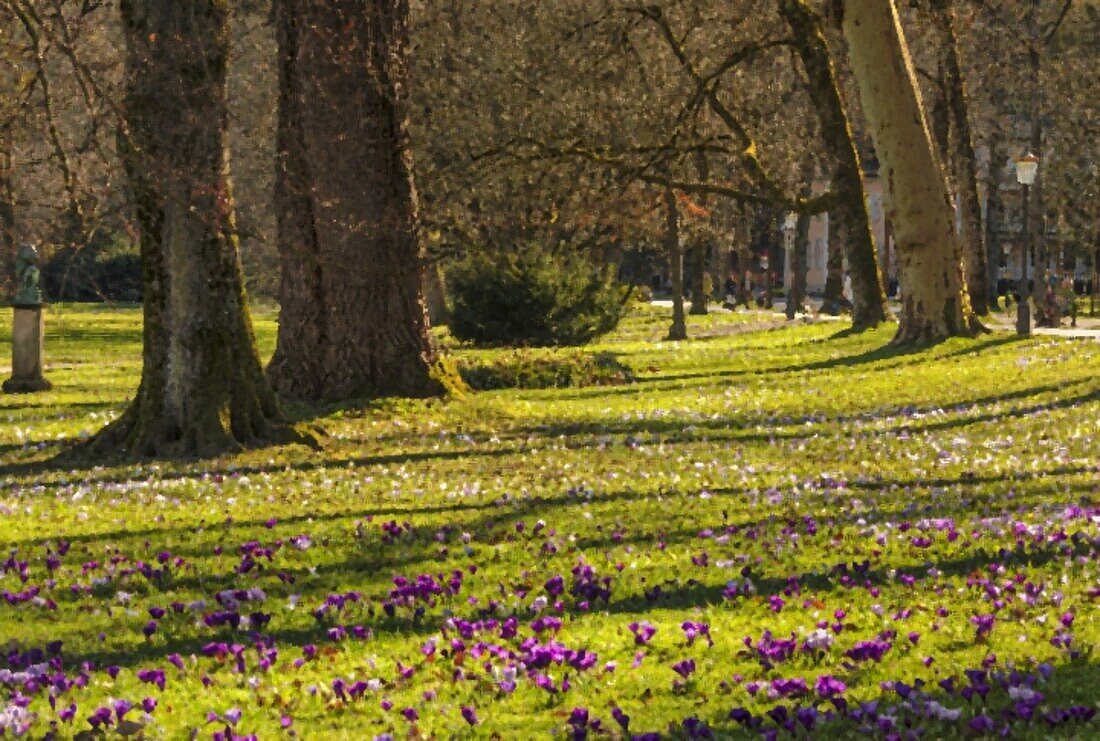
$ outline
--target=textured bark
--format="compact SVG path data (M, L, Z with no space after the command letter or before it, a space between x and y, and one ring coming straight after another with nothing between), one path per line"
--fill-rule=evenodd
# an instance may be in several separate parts
M852 324L857 327L872 327L886 320L886 300L882 275L877 258L871 222L867 211L862 171L850 124L820 19L803 0L781 0L780 7L793 32L794 45L809 79L809 93L820 121L826 147L835 162L832 185L839 201L834 213L845 222L847 238L844 244L852 286Z
M989 294L987 256L982 220L982 212L977 180L977 163L969 117L968 96L960 62L955 0L934 0L931 4L934 18L943 40L943 78L948 118L950 125L948 148L956 196L961 214L961 238L967 288L974 313L982 316L989 312Z
M670 259L673 309L673 319L668 336L668 340L683 340L687 338L683 288L683 251L680 243L679 220L679 212L675 194L672 188L665 188L666 216L666 251Z
M276 199L281 267L279 338L268 373L281 395L294 398L335 400L378 395L430 396L442 393L423 295L423 262L408 132L407 88L408 0L276 0L275 5L280 81Z
M15 212L13 178L13 148L10 125L0 125L0 297L5 299L10 296L14 283L14 260L16 247L15 228Z
M127 47L125 104L126 118L120 141L139 224L144 286L144 343L142 376L137 396L123 416L99 433L92 446L138 457L157 455L209 455L276 438L286 439L289 431L281 426L275 395L266 380L257 354L242 280L226 156L226 66L228 58L228 7L217 0L196 0L187 4L142 0L123 0L121 7Z
M917 343L973 334L973 316L963 276L961 250L955 234L954 213L941 162L930 133L914 71L893 0L844 0L842 28L849 44L852 67L887 184L887 209L895 230L903 306L895 343Z

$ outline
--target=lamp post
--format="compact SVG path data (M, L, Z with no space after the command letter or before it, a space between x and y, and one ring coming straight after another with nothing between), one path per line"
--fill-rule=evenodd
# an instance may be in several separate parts
M1025 337L1031 335L1030 295L1028 265L1032 248L1032 241L1029 220L1030 202L1029 204L1030 187L1035 181L1039 166L1039 158L1033 154L1029 153L1015 160L1017 180L1023 186L1023 252L1020 271L1019 294L1016 329L1019 336Z

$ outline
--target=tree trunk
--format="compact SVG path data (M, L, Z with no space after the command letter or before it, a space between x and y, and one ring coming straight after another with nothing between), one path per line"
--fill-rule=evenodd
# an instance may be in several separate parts
M683 280L683 251L680 243L679 222L679 213L675 193L672 188L665 188L666 214L666 249L671 265L672 298L673 304L673 319L667 339L675 341L687 339L686 321L684 309Z
M1042 44L1039 20L1039 0L1031 0L1026 18L1027 31L1030 39L1028 55L1029 59L1029 84L1031 96L1030 107L1030 134L1029 145L1031 153L1041 158L1044 154L1043 148L1042 93L1041 80ZM1032 252L1035 268L1034 279L1037 287L1044 278L1043 272L1049 267L1049 258L1045 236L1044 179L1044 169L1041 165L1031 188L1030 221Z
M1000 190L1005 158L1003 149L1004 139L1001 131L996 131L991 135L989 147L990 152L989 173L986 181L987 203L985 230L988 301L988 307L992 309L999 308L1000 295L999 290L1001 251L1000 230L1004 220L1004 208Z
M10 125L0 124L0 298L6 299L11 295L14 284L14 260L16 248L14 191L13 184L13 154L12 131Z
M430 262L425 265L425 275L423 292L430 325L437 326L445 325L448 321L448 310L446 302L446 289L444 275L438 262Z
M807 296L807 279L809 238L811 217L807 214L799 214L794 237L793 250L791 261L792 271L792 282L788 295L786 316L790 320L794 320L799 310L804 306Z
M378 395L430 396L444 392L430 335L423 293L424 268L408 134L407 68L408 0L329 0L276 0L275 13L279 51L280 92L276 202L281 266L279 336L268 374L281 395L294 398L335 400Z
M878 264L872 228L866 206L863 176L850 124L819 16L802 0L781 0L781 9L793 32L794 45L809 79L809 93L819 118L826 147L835 162L832 185L839 199L835 214L845 222L847 238L844 243L852 285L853 325L858 328L876 326L887 319L882 273Z
M823 291L823 298L822 311L827 314L836 315L840 313L843 290L844 268L844 245L846 241L845 226L840 218L831 213L828 218L827 243L826 279Z
M706 237L697 239L693 243L690 250L691 290L691 304L689 312L692 315L707 315L709 299L705 291L705 279L709 246L713 233L712 228L705 229ZM709 164L705 152L699 151L696 160L696 165L699 177L699 182L709 182ZM703 207L709 210L709 199L704 195L700 201ZM705 218L713 219L709 215Z
M977 165L969 116L968 96L960 62L957 32L957 19L954 0L933 0L932 10L943 39L943 57L944 89L950 126L950 159L961 218L961 238L966 277L966 283L974 314L984 315L989 313L989 294L987 258L982 220L981 202L977 181Z
M140 236L144 289L144 343L142 376L137 396L123 416L100 432L93 446L139 457L157 455L210 455L287 435L257 354L241 273L226 154L227 107L225 82L228 57L228 6L218 0L196 0L186 4L144 0L123 0L121 8L127 48L125 104L126 118L119 142L133 193Z
M932 141L909 53L893 0L843 0L842 28L849 43L852 67L875 144L887 181L888 211L895 230L902 297L900 324L894 343L915 343L935 341L952 336L973 335L973 316L963 276L961 253L954 227L954 212L940 159Z

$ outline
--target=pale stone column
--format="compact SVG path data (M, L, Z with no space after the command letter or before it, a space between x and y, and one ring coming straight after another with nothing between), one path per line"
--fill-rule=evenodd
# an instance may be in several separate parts
M24 393L47 390L53 386L44 377L44 320L41 306L28 307L15 306L13 317L12 348L12 377L3 383L4 393Z

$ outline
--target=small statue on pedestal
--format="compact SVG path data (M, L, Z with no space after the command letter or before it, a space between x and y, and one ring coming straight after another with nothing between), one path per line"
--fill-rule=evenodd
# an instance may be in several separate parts
M40 288L40 271L37 265L39 255L36 248L33 244L22 244L18 252L15 260L16 284L16 293L12 304L17 307L37 307L42 305L42 296Z
M37 265L38 253L33 244L23 244L16 255L16 292L14 300L12 343L12 377L3 383L3 391L7 393L24 393L51 389L52 385L43 377L44 355L44 322L42 310L43 299L40 288L40 271Z

